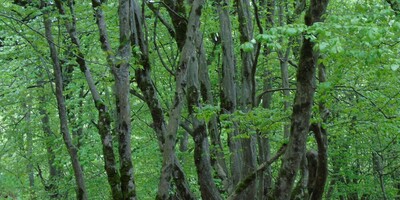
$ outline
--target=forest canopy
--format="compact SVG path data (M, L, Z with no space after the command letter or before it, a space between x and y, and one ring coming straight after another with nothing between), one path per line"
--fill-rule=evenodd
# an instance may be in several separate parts
M117 1L87 0L0 0L0 199L125 199L219 199L272 199L276 200L301 199L340 199L347 200L370 199L400 199L400 73L400 0L232 0L121 0Z

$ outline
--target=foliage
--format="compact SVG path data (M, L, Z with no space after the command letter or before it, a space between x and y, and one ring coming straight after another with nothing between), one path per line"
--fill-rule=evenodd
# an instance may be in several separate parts
M217 118L226 161L231 155L228 145L228 135L238 127L241 132L235 139L248 138L256 135L271 140L271 152L276 152L281 145L288 142L282 134L284 127L290 125L291 109L284 110L284 102L292 102L294 95L293 90L284 95L280 67L281 53L289 49L288 59L291 63L288 70L290 89L296 88L296 70L301 36L304 35L316 43L315 50L321 55L317 62L326 66L328 82L318 83L313 112L313 122L323 123L328 132L329 176L325 192L331 199L349 199L353 197L371 199L394 199L399 197L399 134L400 104L399 100L400 36L400 21L388 4L381 1L331 1L326 14L324 23L317 23L310 27L303 25L302 16L294 22L268 28L255 35L254 39L241 43L237 29L238 25L234 5L227 5L232 15L232 33L235 49L236 63L241 63L240 52L250 53L261 50L255 75L257 87L256 94L272 94L272 100L269 108L256 107L247 112L239 110L229 114L222 114L220 105L222 53L221 40L218 35L219 19L213 2L207 2L203 10L201 30L203 34L203 44L206 51L214 105L205 103L196 109L196 117L208 123ZM57 185L66 199L74 198L74 182L71 164L60 133L56 103L54 95L54 80L49 53L42 24L42 11L33 4L24 7L0 0L0 191L0 195L13 195L21 199L47 199L50 193L44 188L49 185L49 155L47 149L51 146L55 156L54 164L62 173ZM110 191L104 167L101 141L96 127L98 113L92 100L88 86L73 57L78 52L72 47L67 31L62 24L68 17L59 15L56 10L50 9L55 41L63 67L64 79L71 78L65 88L71 133L77 133L80 129L83 135L74 134L74 142L79 145L79 158L83 167L90 199L110 199ZM162 165L162 158L150 111L139 94L130 98L132 117L132 150L138 199L155 199ZM149 7L144 7L144 14L153 81L167 120L174 96L176 76L180 55L175 40ZM98 40L99 36L90 1L81 1L75 5L78 32L83 52L104 102L109 108L112 115L116 115L112 74ZM188 151L177 153L192 189L197 197L201 195L193 156L194 142L190 140ZM113 49L118 49L119 33L116 1L108 1L102 6L106 19ZM138 47L133 47L135 58L130 61L132 82L130 86L134 91L139 91L133 74L136 69L142 69L139 57L143 54ZM328 121L324 121L319 114L318 102L324 102L329 111ZM42 109L49 115L49 126L54 135L50 135L44 131ZM157 13L169 23L168 10L160 5ZM373 160L373 152L379 155L382 169L377 170ZM316 141L309 135L307 149L317 149ZM238 64L235 80L239 87L241 68ZM265 79L270 80L273 91L263 88ZM179 128L178 139L182 139L186 130ZM217 187L223 188L221 180L215 176ZM272 175L277 176L279 163L272 170ZM34 184L30 186L29 177L34 174ZM69 65L73 66L72 74L68 74L67 69ZM188 118L185 110L182 115L183 122ZM264 71L270 71L272 76L266 77ZM261 21L263 27L268 27L267 22ZM223 189L224 198L230 195ZM115 130L115 120L111 127Z

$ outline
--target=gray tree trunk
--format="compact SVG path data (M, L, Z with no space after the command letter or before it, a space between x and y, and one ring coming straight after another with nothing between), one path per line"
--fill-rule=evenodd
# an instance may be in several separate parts
M221 89L220 93L221 105L221 114L225 114L229 115L234 113L237 107L237 97L235 79L236 68L235 61L232 33L231 22L229 14L229 1L223 0L219 0L221 1L216 1L219 18L220 26L220 33L222 49L223 53L222 52ZM239 182L242 177L242 158L241 143L234 137L239 134L237 124L234 122L230 128L234 131L228 133L228 141L229 149L231 153L230 161L231 175L232 180L231 181L229 189L230 191Z
M272 187L272 176L271 167L267 166L265 171L257 174L258 182L258 196L257 194L258 199L266 199ZM270 142L267 136L270 133L266 132L259 132L257 139L258 140L259 162L260 164L270 160L271 155ZM272 74L267 68L264 73L264 78L263 91L272 90ZM262 96L262 107L266 109L270 109L270 106L272 102L272 93L268 92Z
M29 184L30 191L29 191L31 200L32 199L36 199L34 191L35 192L34 188L35 184L34 171L33 154L33 140L32 136L33 134L30 128L31 123L32 125L31 118L32 106L27 103L26 103L22 106L24 106L26 110L25 121L27 125L27 127L24 132L25 132L26 136L26 145L27 143L26 150L26 155L28 160L27 169Z
M105 168L107 174L107 178L112 192L113 199L121 199L122 197L120 181L120 177L117 170L115 156L113 148L113 142L111 132L111 118L107 106L103 103L91 74L89 67L87 65L85 57L81 50L79 37L76 31L76 18L73 11L73 4L71 1L67 1L71 11L71 18L65 17L65 26L69 34L69 38L77 51L74 55L79 66L80 71L84 74L94 102L97 110L98 110L98 122L97 126L99 134L101 138L104 158ZM58 10L61 15L66 15L63 1L56 0L55 4ZM103 27L99 25L105 22L102 15L97 15L96 17L99 27Z
M217 120L217 116L212 116L208 124L208 132L210 137L211 143L211 161L214 169L218 176L221 180L225 190L228 191L231 185L223 150L223 146L221 142L220 133ZM210 105L214 105L214 99L212 94L211 85L208 66L206 58L206 53L203 44L203 38L201 34L197 34L200 35L196 37L196 46L198 54L199 64L199 72L200 91L202 98L205 103Z
M142 21L139 7L135 6L135 24L134 33L136 33L135 38L138 38L132 45L139 46L141 50L140 59L140 64L144 67L135 70L136 78L138 86L142 93L145 101L151 112L153 123L153 128L157 136L160 150L163 154L167 133L167 127L164 115L164 113L151 76L151 67L149 57L148 46L147 42L144 37ZM175 152L174 151L172 156L174 162L171 172L176 175L173 177L177 190L178 196L185 199L195 199L190 189L184 173ZM160 199L164 197L157 196Z
M256 90L255 77L256 67L254 64L254 51L248 52L241 51L242 70L241 77L242 77L241 84L241 93L240 97L241 103L241 109L243 112L247 112L251 110L255 105L255 88ZM249 42L254 39L253 37L253 33L252 16L250 10L250 2L247 0L236 0L238 15L239 22L240 42L242 43ZM256 169L256 143L254 135L250 135L248 139L243 138L241 141L243 154L242 155L243 159L242 166L242 173L244 177L249 175L251 173ZM256 190L256 185L253 181L252 185L248 186L243 193L243 198L250 199L255 199L257 193ZM241 133L245 135L248 130L241 130L245 132Z
M277 182L274 191L274 199L284 200L289 199L297 172L306 149L306 140L310 125L311 111L315 90L315 72L316 65L314 57L314 50L313 52L314 43L304 37L304 41L301 48L299 65L297 71L297 86L293 108L290 133L288 147L282 159L282 163ZM313 23L322 21L321 17L324 13L328 4L328 0L312 0L308 11L305 16L305 22L307 26L311 26Z
M258 192L257 197L259 200L263 199L267 199L270 192L273 184L271 167L268 165L264 172L262 172L257 175L258 183ZM258 152L259 164L270 160L271 155L270 142L267 136L270 133L266 132L259 132L257 139L258 141ZM261 16L266 18L266 29L268 30L272 27L274 27L275 19L275 0L260 0L260 6L265 7L267 12ZM272 89L273 74L270 69L266 68L263 74L263 91L268 91ZM272 92L268 92L259 97L262 101L261 106L266 109L269 109L272 102ZM267 58L270 53L269 47L264 46L264 51L262 55ZM258 99L256 104L259 105Z
M187 30L186 37L191 39L186 42L183 50L187 50L181 54L188 56L186 59L188 68L187 75L187 93L188 111L191 118L193 130L191 134L193 137L195 145L194 150L194 157L198 178L202 199L208 199L212 200L222 199L217 189L212 176L212 171L209 148L209 141L208 141L206 124L203 120L199 120L195 115L195 107L201 107L200 102L200 89L198 72L199 72L199 56L196 52L196 41L200 39L201 35L199 29L201 24L196 24L196 27L193 27L194 30ZM199 0L201 1L194 1L192 5L192 10L195 10L199 12L199 16L200 18L201 8L205 1ZM207 63L203 62L201 63L205 64Z
M157 199L165 199L169 197L170 180L171 180L173 166L175 165L176 160L175 151L176 135L180 121L180 117L184 101L185 93L185 88L187 84L187 72L189 65L192 59L195 59L196 54L190 54L190 52L193 52L195 45L194 45L196 33L199 28L200 24L201 8L204 2L201 0L195 0L192 5L187 24L189 28L185 31L187 36L181 52L181 55L178 68L176 75L176 85L174 102L169 115L170 116L167 128L167 134L165 138L165 142L163 152L163 165L162 170L157 197Z
M87 194L86 188L84 180L84 175L78 158L77 149L73 144L68 128L67 113L65 102L63 94L63 84L61 68L57 53L57 50L54 44L51 29L51 21L47 13L42 16L44 17L45 35L50 48L51 60L52 58L55 79L56 91L56 96L57 100L58 110L60 121L60 130L62 134L64 142L66 146L70 156L74 172L77 189L76 188L77 199L82 200L88 199Z
M114 76L115 82L114 86L116 103L116 132L118 136L118 145L120 164L120 173L121 189L124 200L132 200L136 199L136 191L134 177L134 171L131 152L131 118L129 98L130 84L129 64L132 54L131 42L132 38L132 33L131 20L134 20L134 13L130 12L133 5L133 0L120 0L118 9L119 21L119 30L120 34L119 41L119 47L117 57L121 59L118 64L112 67L112 72Z

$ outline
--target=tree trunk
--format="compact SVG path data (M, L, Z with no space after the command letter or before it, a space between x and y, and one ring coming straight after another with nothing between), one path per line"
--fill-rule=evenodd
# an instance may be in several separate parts
M212 116L208 124L208 132L210 137L211 143L211 161L214 169L216 173L221 180L225 190L228 191L231 185L230 182L221 141L217 119L217 116ZM205 48L203 44L203 38L199 32L196 38L196 46L198 54L199 64L199 72L200 91L202 98L205 103L210 105L214 105L213 95L212 94L211 83L209 75L209 70L207 61L206 56Z
M50 123L49 115L47 111L45 109L45 104L47 101L44 95L40 95L39 98L39 113L41 116L41 126L42 130L44 133L45 143L47 154L49 177L47 183L45 183L45 189L49 194L49 198L52 199L56 199L61 198L61 195L59 191L59 187L58 184L61 174L60 170L56 167L55 162L56 155L55 154L53 149L53 145L48 141L53 141L55 138L54 132L51 130ZM44 89L40 92L44 93Z
M241 100L241 109L243 112L247 112L255 106L255 88L256 90L255 77L256 67L254 64L254 51L246 52L241 50L242 71L241 90L242 92L240 96ZM252 18L250 10L250 2L247 0L236 0L238 15L239 23L240 41L242 44L253 40L253 31ZM242 147L241 151L243 151L242 158L243 156L242 169L242 173L244 177L248 175L253 172L256 168L256 144L254 135L250 135L249 138L244 138L240 140ZM242 196L247 199L255 199L256 191L256 185L254 182L248 187L247 187ZM247 130L241 130L244 132L241 134L246 134Z
M120 181L120 177L117 169L114 151L113 146L113 141L111 133L111 118L107 106L103 102L97 89L89 68L87 65L85 57L81 50L79 37L76 31L76 18L73 11L73 3L70 1L68 1L68 6L70 6L71 11L71 15L72 23L68 17L65 17L65 26L69 34L69 38L77 51L74 55L81 71L85 76L86 81L90 90L93 100L98 111L98 121L97 126L98 132L101 138L102 143L102 147L104 158L104 166L107 174L107 178L111 189L113 199L121 199L122 197ZM66 13L63 2L59 0L55 0L55 4L58 10L61 15L66 15ZM99 29L103 27L104 17L100 10L95 9L99 14L95 16L99 26ZM106 45L102 44L103 50Z
M46 38L50 48L51 60L52 58L55 79L56 91L56 95L58 107L58 111L60 120L60 130L62 134L64 142L70 155L71 160L74 172L75 179L77 188L77 199L84 200L88 199L85 185L83 172L78 158L77 149L73 144L68 128L67 115L66 107L63 94L63 84L61 68L58 57L56 48L53 41L53 37L51 31L51 21L48 16L48 14L44 14L44 20L45 32Z
M281 77L282 81L283 95L284 102L283 100L284 109L285 113L289 108L290 104L288 99L290 95L290 91L288 90L289 86L288 60L290 54L291 44L290 41L284 53L283 50L278 50L279 59L280 65ZM284 14L284 4L288 2L279 2L278 11L279 26L282 27L284 26L284 18L283 20ZM290 133L290 125L285 124L284 127L283 131L285 139L286 138L288 138ZM282 37L279 38L279 43L282 43Z
M309 129L311 115L311 111L315 90L315 72L316 64L314 58L314 50L313 52L314 43L305 37L303 37L304 39L302 47L301 47L299 64L297 72L297 87L293 107L293 111L291 121L291 125L288 148L282 160L282 164L279 173L277 182L274 191L274 198L283 200L288 199L293 187L294 181L302 159L306 149L306 140ZM324 13L328 4L328 0L312 0L308 11L305 16L305 22L307 26L311 26L316 22L322 21L321 17Z
M270 193L272 188L272 184L273 184L271 167L268 165L265 171L257 175L258 183L258 196L257 196L259 200L264 199L268 199ZM270 160L271 155L270 142L268 136L269 132L259 132L257 139L258 139L258 152L259 164L264 162ZM275 0L260 0L260 7L266 7L266 13L261 16L266 18L266 29L268 30L272 27L274 27L275 21ZM272 89L273 78L272 72L269 68L265 68L263 75L263 91L267 91ZM261 106L266 109L270 109L272 101L273 92L267 92L257 99L257 106L261 103L258 101L262 100ZM267 59L267 58L271 51L267 45L264 46L264 51L262 55ZM261 28L261 32L265 31ZM268 65L268 59L267 61Z
M219 16L220 28L220 33L222 49L222 53L221 88L220 94L221 104L221 114L225 114L229 115L234 113L237 107L237 97L235 79L236 68L235 64L234 49L233 44L231 23L229 13L229 1L223 0L217 1L217 8ZM238 135L238 129L237 125L234 121L230 128L234 131L228 133L228 143L231 154L230 162L231 174L232 179L230 189L231 187L237 185L242 177L242 158L241 143L237 139L233 138Z
M138 6L134 7L135 11L135 31L137 40L132 44L140 47L141 51L140 58L140 63L144 68L137 68L135 71L137 84L143 95L145 101L150 110L153 122L152 126L157 136L161 153L163 153L167 134L167 127L165 119L163 110L158 96L156 90L155 86L151 77L151 67L149 57L148 46L147 42L144 37L143 32L143 28L142 21L140 11ZM189 186L182 168L176 155L174 151L172 157L175 164L171 165L174 176L173 178L176 186L178 195L182 198L189 199L194 199L194 196L190 190ZM158 196L157 198L162 198Z
M132 162L131 147L131 119L129 97L130 85L129 64L132 54L131 42L132 38L132 30L131 21L134 20L134 15L131 11L133 4L132 0L120 0L118 9L120 38L119 39L120 44L117 57L121 59L116 66L111 67L114 76L115 82L114 86L116 103L116 132L118 136L120 167L120 171L121 189L124 200L127 199L132 200L136 199L136 191L134 179L134 170Z
M184 101L185 93L185 89L187 82L187 72L189 64L195 55L189 54L194 46L193 41L194 43L195 37L194 39L195 34L199 28L200 24L201 9L204 2L201 0L195 0L192 5L188 21L188 25L189 29L187 29L186 35L192 35L186 38L182 51L176 75L176 85L174 101L173 105L171 108L169 116L170 116L167 128L167 134L165 140L163 155L163 165L162 170L157 197L157 199L164 199L168 198L169 194L170 182L172 174L172 171L176 161L175 151L176 139L176 135L180 121L180 117Z
M318 149L318 163L316 171L316 177L312 187L311 200L318 200L322 199L328 174L328 154L327 150L328 146L327 132L326 127L325 129L321 123L317 125L311 125L312 130L313 130ZM319 103L319 112L324 124L327 123L330 111L326 108L324 100ZM319 82L322 83L326 82L326 76L325 67L323 63L318 64L318 74ZM328 95L324 93L320 95Z
M269 165L264 172L257 174L258 184L258 199L267 199L269 194L272 187L272 175L271 168ZM270 142L268 136L269 132L259 132L257 139L258 141L258 148L259 164L263 163L270 160L271 155ZM272 74L267 68L264 73L264 82L263 91L272 90ZM268 92L262 96L262 107L266 109L270 109L270 106L272 102L272 93Z
M31 130L30 125L32 124L31 120L31 116L32 106L28 104L26 104L22 106L24 106L26 110L25 120L27 125L25 131L24 131L26 135L26 145L27 143L26 150L26 156L28 161L27 168L28 177L29 183L29 188L30 198L32 199L36 199L35 194L34 186L35 186L34 170L33 163L33 140L32 136L33 134Z
M194 158L198 176L198 182L199 182L202 199L222 199L217 189L212 176L212 170L211 166L206 124L203 120L199 120L195 115L195 107L200 107L200 90L198 73L199 71L199 62L198 55L196 52L196 41L200 39L200 31L197 29L200 28L200 24L197 24L195 30L186 32L187 38L192 38L192 41L187 40L187 44L185 44L185 48L186 52L182 52L182 55L189 56L184 60L187 60L187 65L188 69L187 74L187 93L188 111L192 121L193 129L192 135L195 143L194 152ZM201 8L204 1L194 1L192 9L201 12Z

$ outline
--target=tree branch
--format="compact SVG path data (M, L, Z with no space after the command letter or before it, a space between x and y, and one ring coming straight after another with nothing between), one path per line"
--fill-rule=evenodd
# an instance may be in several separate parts
M354 87L350 86L335 86L335 88L347 88L349 89L358 95L362 97L368 101L371 105L377 109L379 113L380 113L387 119L395 119L399 117L395 115L391 116L387 115L376 103L366 96L361 93L362 92L357 91Z
M267 93L281 91L290 90L294 91L297 89L295 88L279 88L275 89L271 89L263 91L262 93L257 96L257 99L261 99L261 97Z
M287 145L288 144L283 144L277 152L274 157L267 161L262 163L259 167L240 182L238 184L235 188L231 195L226 199L228 200L233 200L241 194L255 179L257 174L264 171L269 166L273 163L285 152Z

